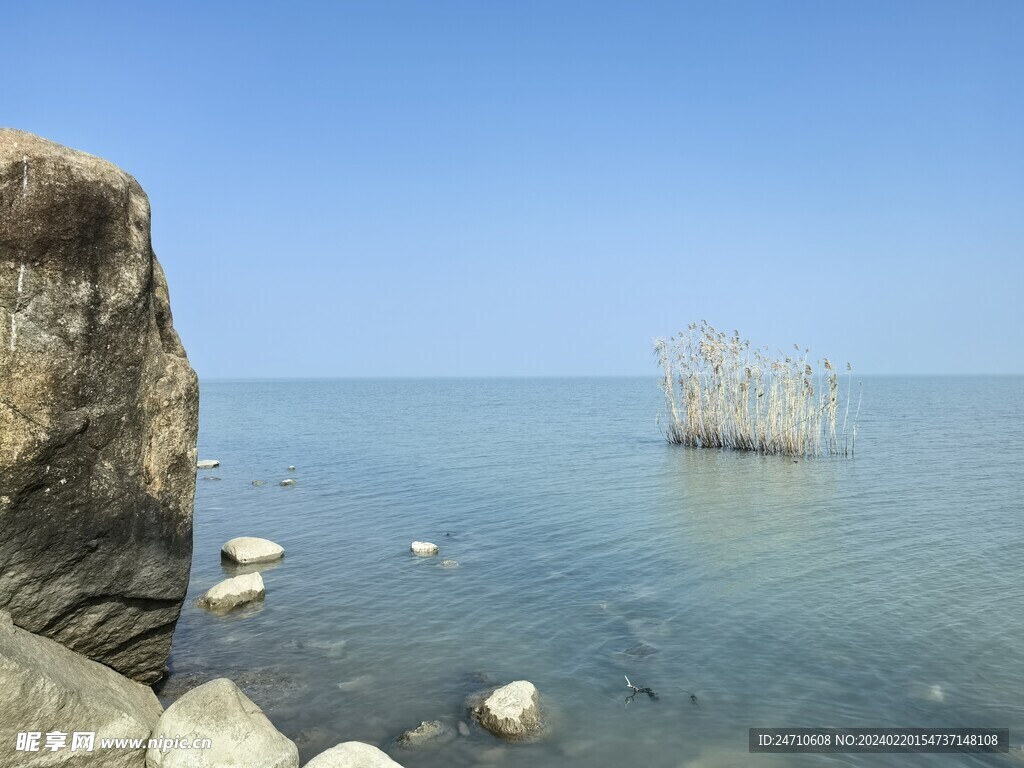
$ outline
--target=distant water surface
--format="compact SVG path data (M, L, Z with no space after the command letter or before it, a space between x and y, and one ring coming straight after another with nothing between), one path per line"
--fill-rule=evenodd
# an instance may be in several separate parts
M192 586L175 635L168 698L189 684L220 675L242 680L280 730L299 744L303 761L343 740L377 744L406 767L559 765L664 767L1013 765L1006 755L748 755L747 728L754 726L1009 726L1013 743L1021 744L1024 722L1024 378L869 378L865 380L856 458L801 460L667 446L654 423L661 399L654 379L358 380L203 382L199 457L220 459L220 469L198 473ZM393 738L424 720L464 721L463 698L487 683L527 679L538 685L551 727L536 744L504 744L476 728L435 750L397 748ZM268 593L263 605L216 618L190 601L234 570L220 562L220 545L240 534L270 538L287 548L285 560L262 570ZM625 675L660 694L625 705ZM437 542L441 557L417 558L407 550L414 539Z

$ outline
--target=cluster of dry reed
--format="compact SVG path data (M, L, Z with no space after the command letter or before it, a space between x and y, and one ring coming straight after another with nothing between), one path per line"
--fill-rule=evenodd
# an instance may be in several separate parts
M703 321L668 339L654 339L654 352L663 371L662 386L669 415L664 433L668 442L697 447L727 448L793 456L854 455L860 401L850 421L851 367L846 365L845 399L840 392L840 376L827 358L817 362L817 372L796 344L796 356L772 357L767 350L751 349L749 341L741 340L737 330L729 337Z

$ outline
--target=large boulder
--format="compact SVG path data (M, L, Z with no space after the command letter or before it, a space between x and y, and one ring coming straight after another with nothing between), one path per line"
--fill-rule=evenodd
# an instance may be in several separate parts
M154 682L162 674L189 579L198 415L198 384L172 323L166 281L150 244L150 203L137 181L108 162L19 131L0 128L0 520L0 607L10 612L16 625L53 639L140 682Z
M49 639L31 634L14 626L8 613L0 612L0 768L21 768L28 765L95 766L99 768L144 768L145 749L101 748L101 739L148 739L163 710L151 688L131 681L108 668L75 653ZM38 735L38 740L22 747L37 747L33 751L16 750L18 733ZM63 745L54 751L46 749L47 733L54 734L54 745L63 735ZM85 744L76 744L75 732L92 735L92 750Z
M231 680L220 678L193 689L172 704L162 715L152 735L153 739L183 739L189 743L208 738L211 746L206 749L172 749L164 751L155 746L146 752L146 768L298 768L299 758L296 745L277 730L263 713Z
M356 741L348 741L340 744L318 755L306 764L305 768L403 768L400 764L391 759L386 753L371 745Z

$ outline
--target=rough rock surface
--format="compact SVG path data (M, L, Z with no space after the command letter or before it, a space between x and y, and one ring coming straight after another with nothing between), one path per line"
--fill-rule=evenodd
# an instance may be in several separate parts
M284 548L270 540L254 537L236 537L225 543L222 548L222 554L231 560L240 564L260 563L278 560L284 556Z
M298 768L299 758L296 745L277 730L263 712L228 679L221 677L186 693L166 710L154 730L152 738L166 738L210 739L213 747L203 750L172 749L166 753L154 748L146 752L146 768L223 768L228 765L249 768Z
M495 690L474 706L472 711L481 726L493 734L502 738L513 740L529 738L537 734L541 727L541 722L537 688L532 683L520 680L512 682Z
M356 741L350 741L338 745L318 755L306 764L305 768L403 768L400 764L394 761L383 752L374 746Z
M434 721L423 721L415 728L406 731L396 740L401 746L413 748L439 746L450 741L455 738L455 730L441 721Z
M436 555L439 551L439 547L435 544L431 542L415 541L411 544L410 549L414 554L423 556Z
M29 633L14 626L8 613L0 611L0 768L21 768L28 765L95 766L99 768L142 768L145 762L144 750L100 749L101 738L148 738L163 710L151 689L122 677L111 669L72 652L54 641ZM41 732L40 753L15 751L17 733ZM71 751L73 732L96 732L93 752ZM45 733L58 731L67 734L64 749L53 751L45 750Z
M230 578L220 582L198 598L197 603L200 607L215 611L228 611L236 607L258 599L262 599L265 595L265 586L261 575L257 572Z
M150 245L150 203L137 181L108 162L19 131L0 128L0 520L0 609L9 610L16 625L53 639L142 683L158 680L168 656L172 634L187 588L192 550L192 509L195 486L199 386L172 324L166 281Z

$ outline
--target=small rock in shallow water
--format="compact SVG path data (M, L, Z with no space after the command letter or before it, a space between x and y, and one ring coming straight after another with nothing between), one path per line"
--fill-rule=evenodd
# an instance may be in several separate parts
M260 487L264 485L264 481L260 480L253 480L252 483L253 486Z
M222 548L222 555L239 564L247 564L269 562L277 560L284 556L284 549L276 543L266 539L254 537L236 537L225 543Z
M218 476L205 475L202 479L208 481L219 481L222 479Z
M458 731L461 736L468 737L471 732L469 727L467 723L460 721L458 724Z
M220 462L217 460L201 460L197 462L197 469L210 469L215 468L220 466Z
M296 471L296 467L294 465L290 465L287 469L288 471L292 472Z
M295 485L295 481L296 480L288 478L290 479L285 479L281 481L280 482L280 486L293 486Z
M262 578L259 573L253 573L224 580L213 587L198 599L197 603L201 607L216 611L226 611L265 596L265 588Z
M541 721L537 688L531 683L524 680L512 682L493 691L479 704L472 709L472 713L477 719L481 726L496 736L511 740L528 738L536 734L541 728Z
M440 562L441 567L448 568L455 568L459 566L458 560L450 559L446 559Z
M439 548L436 544L429 542L417 541L413 541L411 545L411 551L418 555L435 555L439 553Z
M438 746L449 741L456 735L452 728L439 721L423 721L420 725L403 733L397 740L399 744L408 747Z

